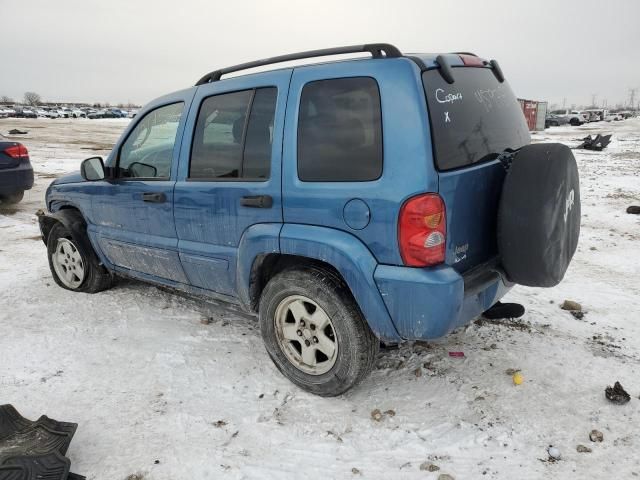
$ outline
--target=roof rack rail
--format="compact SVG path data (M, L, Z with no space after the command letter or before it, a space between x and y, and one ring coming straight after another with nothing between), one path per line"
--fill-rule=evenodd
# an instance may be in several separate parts
M397 58L403 56L399 49L391 44L381 43L347 46L323 49L314 50L272 57L260 60L249 62L228 67L213 71L205 75L195 84L196 86L220 80L221 76L230 73L262 66L296 60L325 56L356 53L370 53L373 58Z

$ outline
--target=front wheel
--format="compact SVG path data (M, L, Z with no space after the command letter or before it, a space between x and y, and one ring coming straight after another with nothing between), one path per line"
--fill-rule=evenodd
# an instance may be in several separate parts
M108 271L99 263L93 251L87 249L84 242L78 241L64 225L56 222L49 234L47 244L48 258L51 272L55 282L60 286L68 290L80 292L95 293L109 288L112 282L112 278Z
M570 121L570 124L573 126L579 126L581 123L578 119L574 118L573 117Z
M346 285L332 273L318 268L284 270L270 280L261 297L259 312L261 331L267 352L278 369L291 381L305 390L321 396L335 396L344 393L368 375L372 368L379 348L379 342L361 314Z

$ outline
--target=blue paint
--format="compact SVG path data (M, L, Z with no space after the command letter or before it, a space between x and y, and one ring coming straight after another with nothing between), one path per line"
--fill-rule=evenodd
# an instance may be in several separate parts
M354 230L361 230L367 227L371 218L371 213L367 203L360 199L351 199L345 204L343 211L343 217L347 226Z
M495 208L504 172L496 162L439 174L434 165L428 114L419 66L407 58L350 60L283 69L226 79L163 96L143 108L125 131L104 164L115 167L118 150L134 127L153 109L176 102L184 102L168 180L117 180L86 182L76 173L53 181L46 194L47 207L52 213L63 208L77 208L86 220L89 237L101 261L110 270L139 279L242 305L247 310L252 310L252 275L267 255L294 255L328 263L340 273L376 336L386 341L436 338L471 320L498 300L509 288L498 278L465 292L465 273L480 260L495 254L494 228ZM301 182L297 175L298 110L301 93L306 84L316 80L367 75L378 83L381 99L384 161L381 178L367 182ZM209 96L260 87L276 87L278 92L272 139L270 178L260 181L190 181L188 175L192 140L200 104ZM403 266L397 239L398 213L405 199L424 192L439 192L445 201L447 212L447 238L446 263L437 267L420 269ZM240 205L242 196L269 195L274 203L268 208L252 208ZM162 192L167 200L163 203L142 202L143 193ZM435 65L435 56L423 55L419 57L429 69ZM449 56L453 66L462 66L458 56Z

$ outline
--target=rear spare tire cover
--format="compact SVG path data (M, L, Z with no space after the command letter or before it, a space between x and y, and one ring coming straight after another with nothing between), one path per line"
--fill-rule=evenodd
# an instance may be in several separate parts
M579 236L581 214L578 170L574 156L567 146L557 143L545 143L525 146L516 153L505 178L499 206L497 239L502 265L510 281L527 286L544 287L555 286L561 281L576 250Z

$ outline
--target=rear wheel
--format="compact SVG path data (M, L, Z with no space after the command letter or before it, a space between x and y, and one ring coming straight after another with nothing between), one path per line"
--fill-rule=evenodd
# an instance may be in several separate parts
M261 297L259 313L262 336L268 353L276 366L287 378L300 387L312 393L323 396L335 396L343 393L361 381L372 369L379 346L379 342L364 319L349 292L348 287L331 273L317 267L282 271L270 280Z
M24 191L19 191L8 195L4 195L0 196L0 201L1 203L10 204L15 204L21 202L24 197Z

